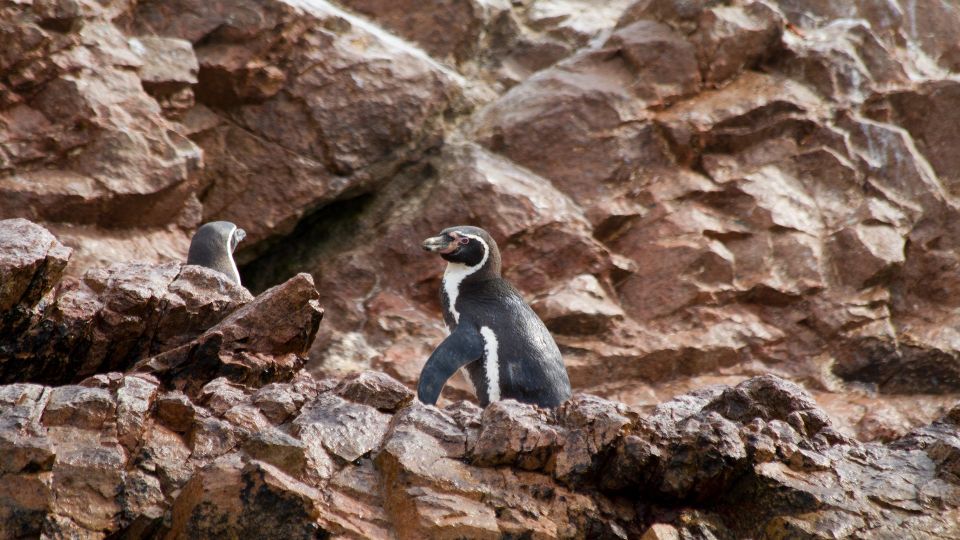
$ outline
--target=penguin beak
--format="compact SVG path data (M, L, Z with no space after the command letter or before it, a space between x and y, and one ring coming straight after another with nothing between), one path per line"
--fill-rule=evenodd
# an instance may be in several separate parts
M422 246L425 251L442 254L447 254L452 252L457 246L456 242L446 235L439 235L441 236L430 237L423 241Z

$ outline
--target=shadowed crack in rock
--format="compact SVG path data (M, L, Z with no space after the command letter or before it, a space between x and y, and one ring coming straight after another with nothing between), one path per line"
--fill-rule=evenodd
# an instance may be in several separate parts
M126 372L103 371L69 385L17 383L0 386L0 536L205 537L499 538L503 537L626 538L652 534L703 537L881 537L897 530L947 538L960 534L960 409L891 443L861 443L838 431L829 417L801 386L771 375L750 378L734 386L714 386L667 401L646 412L588 394L578 394L553 411L505 400L483 409L462 400L441 408L420 404L408 387L384 373L365 371L339 379L318 379L301 368L322 316L311 278L303 273L212 320L202 310L186 311L185 320L167 315L150 327L156 335L178 328L194 328L199 333L182 346L171 340L162 351L140 350L141 359ZM191 275L191 269L139 266L116 275L115 283L141 282L129 291L170 290L172 279ZM60 312L50 310L64 300L57 294L48 306L32 306L35 325ZM88 292L98 305L108 305L117 287L93 287ZM100 340L126 335L125 326L98 326ZM127 300L153 305L152 296L132 294ZM154 321L149 311L133 311L128 318ZM8 344L32 336L2 334Z

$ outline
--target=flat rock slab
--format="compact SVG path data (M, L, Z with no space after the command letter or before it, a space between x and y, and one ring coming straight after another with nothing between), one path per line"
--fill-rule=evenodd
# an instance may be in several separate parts
M389 426L391 417L370 406L349 402L335 395L323 394L313 402L305 406L304 410L293 422L301 439L319 441L328 452L348 462L352 462L378 448Z

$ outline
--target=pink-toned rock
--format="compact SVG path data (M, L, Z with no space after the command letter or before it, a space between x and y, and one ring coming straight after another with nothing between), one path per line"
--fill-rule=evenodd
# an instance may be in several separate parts
M412 391L401 383L385 374L371 371L365 371L360 373L346 377L334 390L339 396L359 404L368 405L382 411L393 412L404 406L413 400L414 395Z
M6 380L41 380L57 382L77 381L92 374L126 368L142 358L185 343L222 319L233 310L251 299L251 295L218 272L198 267L182 267L178 262L159 265L121 263L102 269L90 270L81 281L68 281L58 288L53 299L22 333L3 336L5 353L14 358L30 358L31 362L4 362L0 367Z
M250 399L272 423L277 424L284 423L297 413L308 397L298 391L290 383L272 383L259 388Z
M77 386L61 386L52 391L47 402L42 420L45 426L65 426L96 430L102 428L107 420L115 415L117 404L109 391L98 388L89 388Z
M625 315L619 305L613 301L595 277L585 273L544 293L531 303L531 307L535 310L551 331L562 334L583 335L593 335L610 330L618 321L622 321Z
M953 517L960 505L960 486L956 483L960 451L953 412L891 444L866 444L827 435L830 425L812 429L823 410L798 386L769 376L750 379L735 387L720 386L676 398L641 417L623 405L580 393L553 412L510 401L494 403L484 411L462 402L442 410L414 402L392 413L345 400L334 393L370 376L345 379L295 406L300 415L275 427L249 403L236 403L220 415L175 393L159 394L156 408L136 407L155 385L148 380L128 375L102 387L14 385L0 387L0 433L6 474L0 478L0 532L27 534L143 534L179 537L214 533L264 535L269 538L319 534L384 537L498 537L504 534L570 538L641 537L671 527L752 536L772 530L867 532L900 526L952 535L957 532ZM163 426L161 419L179 399L193 409L194 419L185 438ZM117 441L121 425L142 427L139 443L129 455ZM294 383L271 386L273 395L308 386L309 375L299 374ZM380 398L390 401L394 391L386 384ZM367 400L382 393L365 384ZM672 509L663 512L656 504L669 498ZM647 505L649 514L635 512L636 505ZM882 512L894 506L910 512ZM730 504L750 511L730 512Z
M199 64L198 84L193 88L200 106L184 115L183 122L193 141L205 150L205 168L198 178L203 191L203 219L225 219L237 223L247 231L249 244L290 231L302 216L351 192L362 192L386 179L390 168L436 144L444 131L442 118L459 94L458 85L446 71L420 51L407 46L329 3L248 2L240 6L186 0L174 3L148 2L138 4L130 23L136 34L155 34L192 41ZM241 20L234 17L238 8L249 15ZM276 155L291 157L278 162Z
M194 105L194 97L192 86L198 82L197 76L199 68L191 43L183 40L151 36L139 36L128 39L132 50L141 56L143 63L139 70L139 75L145 91L155 98L167 115L172 111L187 109Z
M121 491L125 475L123 469L125 455L119 446L104 445L100 447L86 447L75 449L61 449L54 464L51 489L56 495L49 511L54 520L61 520L66 529L76 534L82 534L86 531L106 530L112 527L115 519L121 510L122 501L112 495Z
M190 227L196 223L186 212L197 184L189 177L201 164L201 151L160 115L160 107L144 90L136 73L143 63L119 29L109 21L107 13L118 16L118 9L80 2L47 2L36 7L14 4L2 6L4 42L16 44L7 48L0 70L11 88L0 105L0 139L5 149L0 172L3 216L47 221L105 225L113 227L164 226L173 221Z
M220 377L208 383L202 387L197 397L200 404L211 411L218 416L222 416L230 409L235 406L248 403L249 399L244 389L236 385L230 383L225 377Z
M554 476L561 481L571 483L578 482L583 478L597 473L601 465L595 456L604 455L631 429L637 415L622 404L616 403L588 395L576 394L555 410L556 421L566 429L567 437L562 446L556 454Z
M630 4L630 0L612 0L601 5L583 0L556 0L517 4L500 1L482 1L452 2L444 0L425 2L384 2L377 0L346 0L345 5L375 21L390 31L417 44L433 57L457 66L461 73L488 84L494 89L511 86L567 56L576 49L584 46L613 26L624 9Z
M191 478L195 470L195 464L190 462L191 450L181 436L159 424L153 426L145 432L142 442L134 461L138 468L157 477L165 494L170 493L179 489Z
M256 461L245 463L237 457L219 459L199 473L184 487L173 506L173 517L169 535L173 537L191 537L224 534L240 536L258 536L266 533L275 538L312 537L324 532L316 522L317 514L314 501L322 498L317 490L299 482L268 463ZM272 501L267 506L263 501ZM273 511L283 508L282 512Z
M510 400L493 403L484 410L481 422L483 426L479 432L477 441L472 450L475 463L488 466L509 465L528 470L546 470L549 463L561 446L565 434L548 425L548 412Z
M341 374L361 368L377 367L408 384L416 380L420 367L409 360L416 352L423 363L433 348L428 344L441 341L444 335L440 317L424 310L437 309L439 293L439 276L444 266L423 255L419 242L450 224L466 219L457 208L474 208L479 219L481 209L489 208L496 212L499 219L486 218L483 223L497 240L503 254L505 275L522 289L533 292L544 291L558 279L576 276L570 269L584 265L605 279L612 265L605 250L588 234L587 220L568 198L555 190L543 190L544 180L472 144L450 147L435 162L436 170L426 169L403 179L405 197L393 192L377 198L357 218L363 227L380 228L384 213L391 216L385 227L366 244L319 256L317 243L287 246L284 251L314 267L323 306L340 315L322 327L311 354L318 369L329 374ZM251 268L252 287L277 275L272 267ZM392 275L388 281L380 282L380 275ZM365 315L365 309L377 314L372 317ZM419 175L426 174L430 179L424 182Z
M3 387L2 405L0 405L0 448L2 448L2 459L0 459L0 470L3 474L14 477L22 471L50 471L55 457L55 451L39 422L42 412L43 402L49 398L49 390L37 385L17 384Z
M307 445L300 440L278 429L270 428L254 433L243 442L243 450L253 458L273 465L291 476L297 477L307 474L308 466L307 455Z
M236 311L189 343L141 362L134 367L135 371L153 374L166 384L191 394L201 391L204 381L222 376L235 383L260 386L273 382L290 379L302 364L304 355L312 343L324 313L317 300L318 294L309 275L301 274L267 291Z
M45 229L24 219L0 219L0 310L7 319L12 309L30 309L58 282L71 254L71 250L63 245Z
M716 86L765 60L778 45L783 26L782 15L769 4L762 2L741 2L742 5L714 6L706 2L677 2L670 0L658 1L636 2L620 18L618 26L625 27L642 20L653 20L669 25L684 34L696 50L697 59L704 84L708 86Z
M34 218L75 251L65 271L15 264L16 300L0 321L0 382L20 383L0 393L0 537L165 536L245 533L283 521L282 533L364 537L813 537L960 536L954 404L960 384L957 255L956 68L960 63L960 11L950 2L644 0L423 3L348 0L366 19L324 1L91 3L61 0L0 4L0 216ZM641 409L582 395L550 414L499 403L484 411L462 402L427 408L408 398L424 361L445 335L437 299L442 262L421 255L419 240L463 221L488 227L504 252L505 272L554 330L575 386ZM198 222L223 216L252 232L239 255L244 282L263 291L305 270L315 277L318 293L301 281L257 308L212 278L176 267ZM221 471L230 488L193 498L183 488L204 469ZM339 378L319 381L299 370L316 330L318 298L332 315L312 347L310 370ZM42 241L16 251L61 267ZM156 380L118 371L155 359ZM472 387L458 374L445 398L470 398ZM240 485L262 486L275 506L251 498ZM54 285L61 272L83 278Z
M155 401L157 394L159 382L146 377L129 376L124 378L120 386L116 391L117 399L117 431L120 442L128 452L134 451L138 446L146 427L145 423Z
M493 3L488 6L476 1L457 2L448 0L436 0L428 2L384 2L376 0L348 0L343 4L358 12L374 19L397 34L417 43L434 58L459 62L469 61L476 55L488 11L504 10L503 6L494 7Z
M208 462L218 458L231 451L241 442L241 434L237 427L224 420L209 416L203 416L195 419L187 438L191 459L203 462Z
M188 397L180 391L164 392L157 396L156 401L156 410L155 415L158 421L168 428L179 433L185 433L193 423L197 413L196 409Z
M304 440L310 439L320 442L328 452L348 462L352 462L378 448L380 442L386 433L390 420L389 416L369 406L348 402L334 395L322 394L318 399L308 405L298 417L292 421L297 435Z

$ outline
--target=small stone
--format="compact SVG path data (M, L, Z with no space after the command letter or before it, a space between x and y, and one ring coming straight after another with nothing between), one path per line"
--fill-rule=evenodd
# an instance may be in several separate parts
M381 372L365 371L347 377L338 385L334 392L344 398L357 403L368 405L385 412L393 412L412 401L414 395L411 390L398 381Z
M349 402L337 396L329 394L321 394L316 400L305 406L302 412L293 422L297 436L304 440L316 440L321 442L324 448L332 454L348 462L352 462L379 447L390 423L390 417L369 406Z
M78 428L99 430L109 421L114 421L117 405L110 391L102 388L92 388L77 386L64 386L53 389L44 411L42 421L45 426L66 426Z

